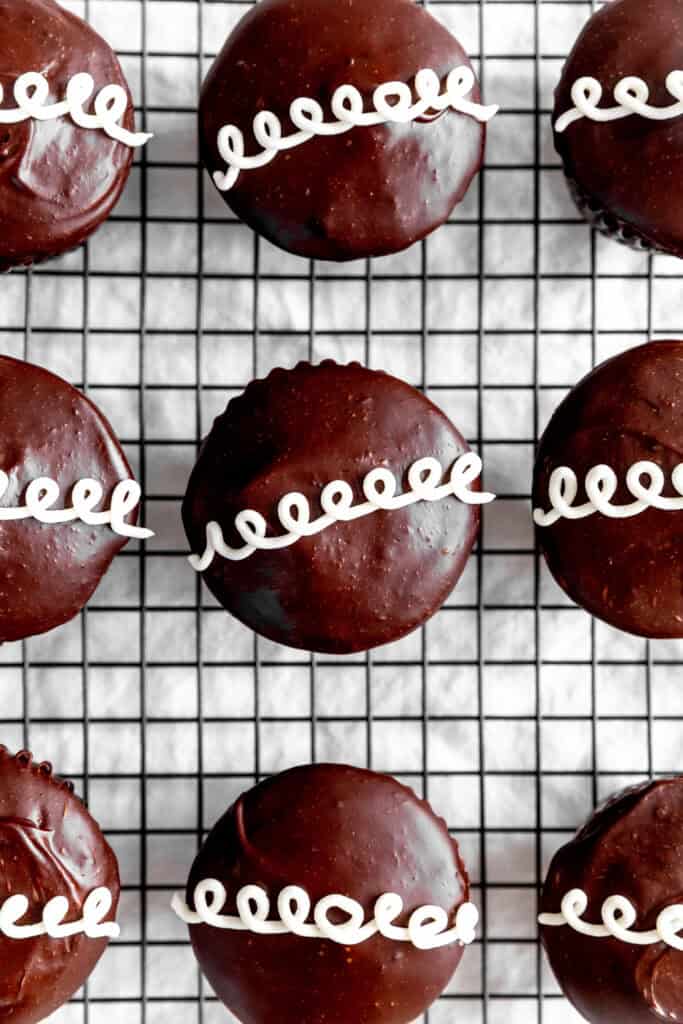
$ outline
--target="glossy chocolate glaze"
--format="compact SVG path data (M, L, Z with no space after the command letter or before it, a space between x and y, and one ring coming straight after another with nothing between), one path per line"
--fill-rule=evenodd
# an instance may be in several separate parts
M591 923L601 924L600 910L606 898L615 895L625 896L638 911L634 931L653 930L659 912L669 905L683 902L683 863L680 852L683 841L683 778L668 778L623 791L595 813L574 839L556 853L545 883L542 900L542 912L558 913L563 896L574 887L586 891L589 905L583 919ZM660 943L647 947L628 944L614 938L594 938L581 935L569 927L542 927L542 939L552 967L566 996L591 1024L651 1024L683 1021L683 953Z
M683 257L683 117L660 122L636 115L617 121L601 124L585 118L571 125L561 134L555 133L555 143L583 212L607 233L629 242L637 242ZM601 106L614 106L613 91L617 82L628 75L640 77L649 85L651 105L668 106L675 102L664 85L670 71L683 67L683 3L679 0L612 0L593 15L579 37L567 61L556 94L553 120L572 107L571 87L580 76L592 76L604 86Z
M608 464L621 482L613 501L618 504L634 500L624 485L627 469L640 460L653 461L662 468L666 482L664 495L677 495L671 484L672 471L683 459L683 422L681 418L681 397L683 385L683 341L658 341L632 349L602 364L575 387L556 410L540 442L534 481L534 507L549 509L548 490L551 471L564 464L576 472L580 486L575 505L587 501L583 484L586 472L595 465ZM683 637L683 512L649 509L634 517L625 519L609 518L598 513L581 520L560 519L555 525L537 528L538 539L555 579L575 601L596 616L629 633L656 638Z
M222 196L248 224L278 246L303 256L329 260L345 260L391 253L407 247L439 226L463 197L482 162L486 127L471 117L449 110L435 120L399 126L360 127L340 136L316 139L281 154L267 167L243 172L234 187ZM236 124L244 133L247 155L260 151L253 139L252 121L258 111L268 109L279 115L287 135L293 130L288 114L291 102L302 95L318 100L329 113L332 94L342 84L354 84L364 96L367 111L377 85L395 80L411 84L420 68L431 68L444 78L455 65L470 65L466 53L447 29L411 0L264 0L243 18L226 42L203 84L200 107L200 135L204 162L210 172L226 170L217 148L217 132L226 123Z
M433 903L454 912L469 898L469 882L455 842L427 804L392 778L356 768L325 764L295 768L258 785L240 798L217 823L194 862L186 894L191 907L195 885L208 876L222 881L229 893L225 913L236 913L235 895L244 884L260 884L274 900L285 885L296 884L308 891L313 904L328 894L341 893L358 901L371 919L376 899L386 891L402 895L407 912L403 925L416 907ZM204 972L221 999L243 1024L333 1024L409 1024L439 996L461 959L463 949L459 944L427 951L376 936L357 946L345 947L334 942L286 935L264 936L197 925L190 928L193 947Z
M10 486L0 502L5 508L20 505L29 482L41 477L49 477L59 482L62 498L56 507L65 507L74 484L81 478L92 478L102 483L107 502L116 483L133 475L109 422L83 394L45 369L0 355L0 468L10 476ZM128 542L106 526L89 526L81 522L43 524L31 519L14 521L0 521L0 643L17 640L52 629L72 618L86 604L117 552ZM137 515L130 515L128 522L135 522Z
M134 150L109 138L103 131L83 129L68 118L0 125L0 271L37 262L77 247L108 216L124 188L132 162ZM29 71L42 73L50 83L50 102L63 101L68 81L79 72L90 72L98 90L111 83L128 88L116 56L105 42L87 24L51 0L0 0L0 81L5 93L3 107L14 108L13 89L16 78ZM132 131L134 122L132 102L121 124Z
M362 480L376 466L387 467L405 487L405 474L417 459L433 455L447 469L468 446L446 416L413 387L386 374L352 364L343 367L328 360L317 367L303 362L293 370L276 370L231 401L205 441L189 483L183 507L184 524L193 552L204 551L206 523L216 520L230 544L241 544L233 526L236 513L248 507L263 513L275 533L282 533L276 515L278 500L287 493L298 490L308 498L314 516L320 515L319 495L325 484L341 478L354 488L356 504L363 501ZM421 624L440 607L459 578L478 531L479 509L450 497L440 501L419 503L398 511L380 512L349 523L340 523L281 550L260 551L237 563L217 556L203 575L206 583L223 606L252 629L283 644L309 650L343 653L362 650L397 639Z
M39 923L45 903L56 896L65 896L70 902L68 921L79 920L85 899L96 887L107 886L115 900L109 920L114 920L120 887L116 857L93 819L73 791L73 786L55 777L48 762L37 764L25 750L12 757L4 746L0 746L0 905L11 895L24 894L30 901L29 911L20 923ZM46 937L12 940L0 932L0 1020L16 1024L36 1024L62 1005L81 987L106 949L107 939L91 939L81 934L64 940Z

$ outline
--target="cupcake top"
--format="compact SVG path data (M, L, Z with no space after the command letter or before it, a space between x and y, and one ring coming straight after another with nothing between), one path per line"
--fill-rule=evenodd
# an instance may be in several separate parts
M497 108L483 108L470 60L451 33L413 0L276 0L263 0L243 18L226 42L203 84L200 107L200 134L204 161L227 202L241 218L275 244L302 256L337 261L378 255L403 249L441 224L463 197L482 160L486 122Z
M595 12L582 31L565 65L556 93L553 117L556 146L581 202L612 230L622 232L627 240L636 240L679 256L683 255L683 187L678 170L683 159L683 10L679 0L614 0Z
M123 190L133 159L134 148L148 138L134 132L133 102L120 66L110 47L87 24L51 0L0 0L2 43L0 51L0 84L3 93L0 105L0 270L36 262L76 247L108 216Z
M196 568L221 604L257 632L280 643L309 650L348 653L396 640L421 624L441 606L461 574L477 533L480 503L491 498L479 490L480 462L445 415L416 389L394 377L353 364L344 367L329 361L317 366L302 362L293 370L277 370L250 385L216 421L200 452L183 505L183 517Z
M681 590L681 566L683 559L683 425L680 414L680 396L683 383L683 341L657 341L632 349L601 364L571 391L552 416L540 443L535 470L533 499L539 542L555 579L577 603L614 626L637 635L662 638L683 637L683 594Z
M109 423L88 399L69 384L44 369L0 355L0 614L0 643L17 640L52 629L73 617L87 602L115 555L131 537L147 537L150 532L136 526L140 489Z
M216 824L192 866L185 900L175 900L176 910L189 922L193 947L206 976L221 999L243 1024L255 1024L276 1019L283 1024L311 1024L324 1020L371 1021L375 1024L409 1024L437 998L461 959L464 943L472 940L477 911L470 905L467 875L456 844L428 804L392 778L356 768L327 764L302 766L282 773L244 794ZM202 899L202 887L208 882L221 886L219 900ZM233 917L231 927L217 927L210 911ZM380 900L393 896L394 904L384 914ZM240 931L238 913L252 924ZM417 927L417 917L436 926Z
M0 1001L5 1019L13 1024L36 1024L62 1005L82 986L104 951L109 938L119 933L114 921L119 896L120 884L116 858L94 820L74 793L72 785L54 776L49 762L37 763L26 750L13 756L0 745L0 959ZM74 926L60 937L60 929L69 924ZM13 908L12 901L24 904Z
M554 856L542 894L542 938L550 963L565 994L590 1024L648 1024L683 1020L683 955L679 933L683 927L683 867L680 856L683 833L683 779L668 777L623 791L598 810L572 840Z

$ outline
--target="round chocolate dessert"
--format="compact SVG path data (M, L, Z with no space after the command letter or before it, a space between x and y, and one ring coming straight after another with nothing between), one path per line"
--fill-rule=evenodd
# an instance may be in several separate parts
M105 950L110 937L119 931L114 923L120 887L116 857L92 817L74 794L72 785L53 776L50 763L36 763L25 750L12 757L4 746L0 746L0 1017L12 1024L36 1024L66 1002L85 982ZM63 938L49 933L72 922L74 933ZM53 913L45 908L58 897L68 903ZM10 900L21 903L17 913L12 912ZM19 934L10 936L8 924L17 927ZM47 920L52 920L48 933L44 931Z
M183 519L197 569L218 601L232 614L260 634L285 645L312 651L350 653L393 641L416 628L440 608L461 575L479 528L479 503L492 497L479 492L480 462L445 415L416 389L394 377L353 364L342 367L328 360L319 366L302 363L292 370L275 370L264 380L254 381L216 420L192 473L183 505Z
M0 271L33 263L70 250L82 243L110 213L124 188L132 163L134 147L147 139L134 133L133 101L118 61L110 47L86 23L51 0L0 0L0 24L3 30L0 57Z
M591 1024L651 1024L683 1020L683 955L679 933L683 928L683 865L680 854L683 837L683 778L667 778L625 790L597 811L571 842L558 851L553 860L542 892L542 939L550 964L567 998Z
M410 1024L440 995L462 958L464 944L473 940L477 914L469 899L469 881L455 841L427 803L390 777L355 768L330 764L298 767L265 781L239 798L214 827L192 866L185 900L175 897L174 910L190 924L191 942L202 969L217 995L242 1024L317 1024L346 1021L361 1024Z
M447 29L411 0L263 0L238 23L210 70L201 92L200 134L203 159L223 197L238 216L276 245L304 257L339 261L389 254L403 249L440 226L464 196L483 159L485 124L497 108L481 106L478 84L466 53Z
M651 638L683 638L683 589L681 585L683 558L683 424L680 413L680 398L683 385L683 341L656 341L630 350L601 364L570 392L552 417L540 443L535 470L533 498L539 543L553 576L574 601L599 618L624 631Z
M580 35L566 63L556 92L553 118L556 147L580 209L601 231L629 243L683 257L683 106L683 6L679 0L612 0L594 13Z
M136 527L139 487L131 478L132 472L109 423L89 399L69 384L40 367L0 355L0 644L48 631L74 617L88 601L114 557L131 536L144 537L150 532Z

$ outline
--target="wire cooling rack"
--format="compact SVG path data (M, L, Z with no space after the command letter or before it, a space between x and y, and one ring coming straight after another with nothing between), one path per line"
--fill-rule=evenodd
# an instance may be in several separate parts
M547 112L561 63L592 7L582 0L542 2L431 0L430 11L450 25L480 65L486 99L505 107L490 127L486 168L449 225L407 254L365 265L310 265L277 252L233 220L198 165L195 114L198 87L210 61L247 4L206 0L89 0L71 7L90 20L118 50L154 141L140 154L128 190L114 217L82 251L34 270L5 277L0 288L1 350L44 364L86 390L112 418L147 494L146 517L157 536L142 549L127 547L81 618L49 635L0 650L1 739L13 748L28 746L74 779L118 851L125 886L121 940L113 944L83 993L52 1018L62 1024L212 1024L228 1018L202 983L183 930L167 909L172 891L182 886L201 836L235 795L263 775L309 759L342 760L391 772L428 796L461 841L483 917L481 940L467 952L451 988L429 1013L429 1024L565 1024L579 1019L555 989L536 942L537 887L551 853L606 793L643 776L681 769L681 643L645 643L610 630L567 603L536 556L528 500L534 442L563 393L596 362L641 340L683 334L680 265L634 253L593 235L571 206L552 147ZM326 357L364 360L422 386L452 417L485 459L486 485L501 497L485 510L481 543L452 599L423 631L367 657L314 659L264 643L220 611L187 565L178 507L200 438L229 396L275 365Z

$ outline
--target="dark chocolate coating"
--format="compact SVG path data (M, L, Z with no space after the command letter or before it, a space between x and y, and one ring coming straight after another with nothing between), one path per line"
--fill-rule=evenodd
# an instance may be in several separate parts
M133 149L108 137L104 131L80 128L68 117L42 121L33 119L17 124L0 124L0 271L37 262L72 249L82 243L110 213L125 185L133 159ZM0 0L0 81L5 93L3 107L14 108L13 83L29 70L46 76L50 86L49 103L62 102L68 81L79 72L90 72L98 92L111 83L129 90L118 61L108 44L80 19L51 0ZM134 121L132 100L121 125L132 131Z
M465 194L482 161L486 127L468 115L449 110L440 117L406 125L359 127L336 137L318 138L280 154L267 167L242 172L232 190L221 194L237 215L276 245L305 257L339 261L392 253L410 245L441 225ZM200 107L200 136L204 162L210 172L227 169L216 147L220 127L234 123L244 132L246 154L260 152L252 131L253 117L264 108L279 115L285 135L295 130L288 116L291 101L303 96L318 100L331 121L330 97L340 85L353 84L364 97L366 110L372 109L372 95L377 85L396 80L412 85L417 71L428 67L444 78L456 65L471 65L465 51L447 29L411 0L264 0L243 18L226 42L203 84ZM476 87L471 98L480 100Z
M371 920L375 901L382 893L395 892L402 896L407 913L397 923L405 925L411 912L422 905L439 905L453 914L469 897L469 881L455 842L427 804L391 777L337 764L296 767L259 785L242 796L216 824L192 866L186 894L191 907L194 888L203 878L216 878L225 885L229 896L224 913L236 913L235 893L247 883L263 886L275 907L278 893L288 885L299 885L309 893L313 905L324 896L339 893L359 901ZM204 973L221 999L243 1024L341 1024L410 1024L441 994L462 957L463 947L457 944L426 951L376 935L359 945L345 947L332 941L286 935L262 936L247 932L221 931L203 924L190 926L192 944Z
M71 905L66 921L79 920L85 899L96 887L107 887L113 895L113 908L107 920L115 919L120 887L117 859L92 817L67 783L54 776L48 762L37 764L25 750L12 757L4 746L0 746L0 905L11 895L24 894L31 903L22 924L39 923L45 903L57 896L65 896ZM84 983L107 947L107 938L93 939L80 934L67 939L56 939L45 936L28 939L10 939L0 932L0 1019L11 1024L34 1024L48 1016L69 999Z
M665 496L677 496L670 480L674 467L683 460L683 424L680 413L680 398L683 385L683 341L658 341L634 348L601 364L575 387L556 410L540 442L535 472L533 504L545 511L549 510L548 489L551 472L562 464L574 470L580 483L575 505L587 501L583 484L587 470L598 464L608 464L617 475L620 484L612 503L621 504L635 500L625 486L626 473L633 463L644 460L658 464L665 475ZM559 519L554 525L537 528L537 538L553 575L573 600L598 617L626 632L653 638L683 637L683 512L649 509L626 520L610 518L597 512L582 520Z
M365 500L360 485L370 469L380 466L390 469L403 489L408 468L421 457L436 456L446 472L468 446L444 414L413 387L391 376L355 364L340 366L328 360L317 367L303 362L293 370L275 370L264 380L253 382L216 420L193 470L183 506L184 525L193 552L204 551L206 523L217 520L229 544L242 545L233 524L238 511L251 507L265 516L274 534L283 534L276 515L279 499L293 490L303 493L310 503L312 519L321 515L320 492L327 483L341 478L353 486L356 504ZM478 531L479 508L450 497L437 502L421 502L401 510L375 513L351 522L339 523L281 550L257 551L244 561L229 561L217 555L203 576L211 591L226 609L263 636L293 647L325 652L350 653L393 641L414 629L439 609L460 576Z
M26 486L39 477L50 477L60 484L60 498L55 507L67 507L74 483L83 478L93 478L102 484L105 497L99 508L108 508L112 490L120 480L132 478L132 472L108 421L85 396L63 380L40 367L0 355L0 467L10 478L8 490L0 500L2 508L23 505ZM33 519L0 522L0 643L17 640L50 630L75 616L89 599L116 554L128 541L105 525L89 526L79 521L46 525ZM126 520L134 524L138 510Z
M583 917L588 923L601 924L601 908L606 899L617 894L625 897L634 905L638 916L632 930L639 932L654 929L658 915L666 906L683 902L683 778L667 778L625 790L599 809L571 842L558 851L553 860L543 890L542 911L558 914L563 896L573 888L581 889L588 895L588 907ZM660 942L649 946L631 945L611 937L599 938L583 936L570 927L542 927L542 941L557 979L568 999L591 1024L651 1024L683 1020L683 954Z
M603 230L622 239L683 257L683 116L661 122L635 115L603 124L585 118L569 126L562 134L555 133L555 144L582 211ZM625 76L637 76L646 82L650 90L649 103L660 108L676 102L665 87L666 76L673 70L683 68L683 2L679 0L613 0L594 13L580 35L566 63L556 94L553 121L573 106L570 91L576 80L584 75L597 79L604 89L600 107L614 107L613 89Z

